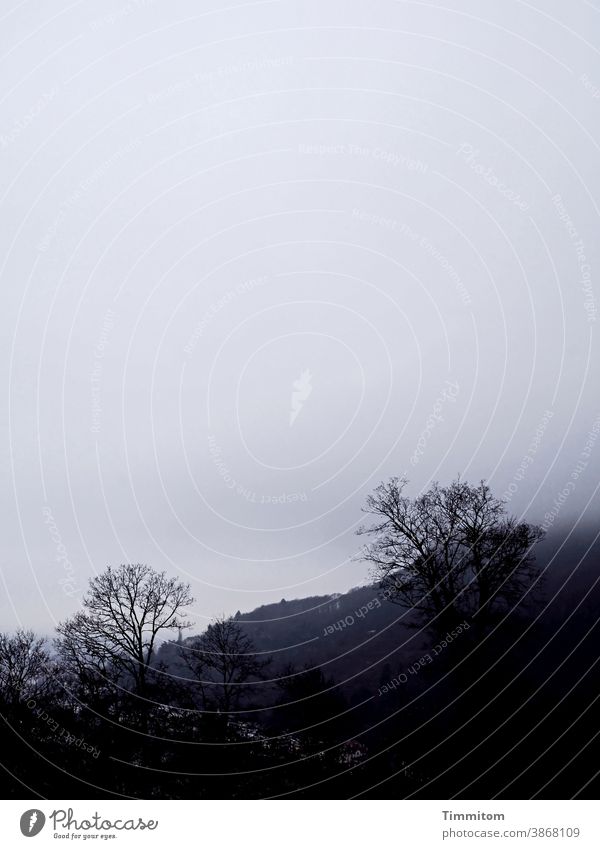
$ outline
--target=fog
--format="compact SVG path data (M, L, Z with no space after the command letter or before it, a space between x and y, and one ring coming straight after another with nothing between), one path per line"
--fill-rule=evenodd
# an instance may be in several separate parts
M77 608L88 579L111 563L145 562L191 581L197 622L271 601L341 591L369 579L355 533L366 496L382 478L406 473L413 495L435 480L486 478L515 514L548 527L593 526L598 518L598 383L597 300L600 96L599 13L591 4L540 3L362 3L351 0L240 3L228 8L188 2L94 2L80 4L32 2L5 13L0 31L3 77L0 107L2 278L4 520L1 611L4 630L22 625L46 632Z

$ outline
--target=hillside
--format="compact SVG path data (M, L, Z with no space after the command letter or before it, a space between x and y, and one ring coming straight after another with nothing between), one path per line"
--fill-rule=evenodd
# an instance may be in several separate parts
M365 689L372 691L383 678L388 679L393 672L420 657L425 643L423 634L417 629L408 627L406 617L401 608L382 597L377 587L372 585L353 589L346 593L289 600L261 606L247 613L237 613L235 618L251 638L258 654L271 658L270 676L274 676L288 665L300 668L305 665L320 666L327 677L332 678L349 694ZM158 658L172 668L180 668L175 644L167 643L161 647ZM182 641L188 644L192 637Z
M346 593L287 600L261 606L249 612L235 614L235 619L252 639L257 653L270 660L269 677L273 678L290 663L297 668L319 666L326 677L334 679L347 696L354 699L378 689L380 684L419 659L429 644L426 636L417 628L409 627L409 621L401 608L383 598L375 585L356 587ZM598 575L600 544L592 527L574 533L554 533L538 547L538 564L543 572L541 602L548 606L537 627L552 633L557 623L567 617L575 605L580 605L580 616L587 620L600 602ZM172 671L185 677L188 673L178 658L175 643L165 643L160 649L158 658ZM185 646L194 636L183 640Z

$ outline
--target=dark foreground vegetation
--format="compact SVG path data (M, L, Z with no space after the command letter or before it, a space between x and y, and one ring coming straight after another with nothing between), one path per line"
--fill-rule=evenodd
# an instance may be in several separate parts
M599 790L600 693L597 577L598 548L590 537L549 533L510 518L484 484L473 487L459 480L447 487L434 486L416 500L404 497L405 481L394 479L380 486L367 502L363 557L371 564L373 583L342 595L287 601L213 622L202 635L192 636L190 587L140 564L110 568L91 581L80 612L58 626L55 640L45 640L27 631L0 636L0 696L3 797L92 798L228 798L299 797L541 798L597 797Z

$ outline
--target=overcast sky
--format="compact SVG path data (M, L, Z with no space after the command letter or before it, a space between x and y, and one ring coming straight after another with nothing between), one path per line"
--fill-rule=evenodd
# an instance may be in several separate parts
M345 590L369 577L366 565L353 561L364 498L382 478L407 472L413 495L435 480L487 478L516 514L542 523L597 522L600 418L597 333L600 176L600 11L590 2L416 2L313 0L235 3L132 0L45 3L35 0L5 11L0 28L2 83L0 107L3 442L4 467L1 629L23 625L49 632L56 621L76 610L89 577L109 564L145 562L191 581L196 598L195 621L281 599Z

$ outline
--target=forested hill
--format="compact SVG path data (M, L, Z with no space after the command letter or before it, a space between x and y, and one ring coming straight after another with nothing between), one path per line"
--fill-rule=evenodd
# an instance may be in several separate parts
M402 608L383 598L376 585L355 588L346 593L289 600L261 606L250 612L236 614L234 618L252 639L256 651L264 658L271 657L269 677L274 677L290 663L295 667L320 666L325 676L333 679L348 695L359 696L361 692L373 692L380 684L417 661L431 643L432 635L423 633L419 628L410 627ZM538 563L543 573L541 605L549 605L537 626L552 633L578 604L580 617L586 622L600 603L600 583L598 579L600 544L594 528L572 534L550 534L548 540L539 546ZM165 643L160 649L158 659L172 669L185 673L177 659L177 649L173 643ZM194 637L184 639L184 644Z
M260 655L271 658L271 670L274 675L289 664L299 668L308 665L321 667L324 674L332 678L347 691L371 690L390 677L390 672L401 668L420 657L426 641L424 634L417 629L408 627L406 615L400 607L383 598L377 587L373 585L353 589L346 593L289 600L261 606L250 612L236 614L234 618L245 630ZM176 663L176 648L173 643L161 646L158 658L170 666Z

